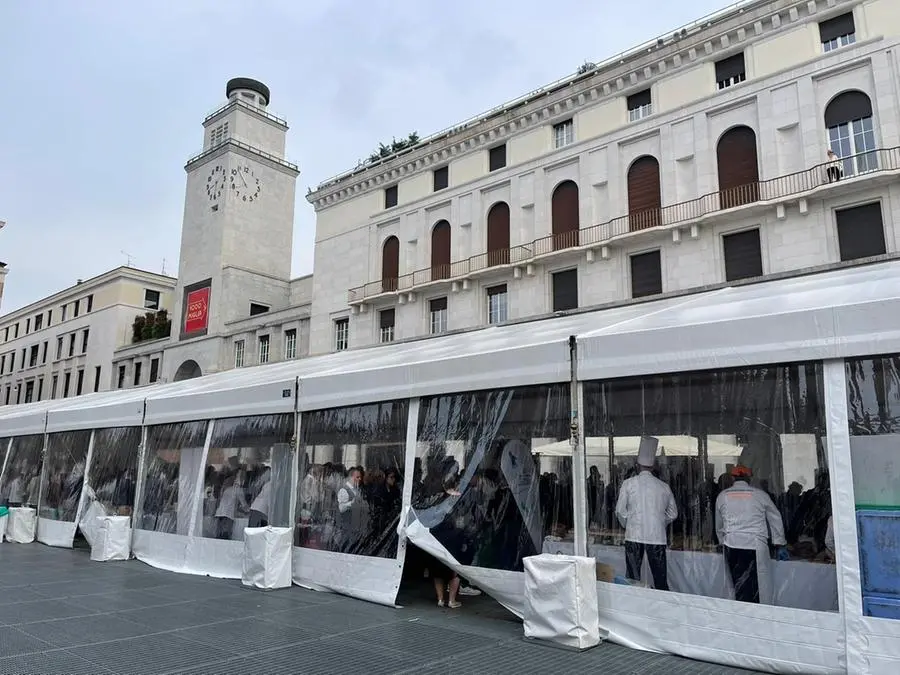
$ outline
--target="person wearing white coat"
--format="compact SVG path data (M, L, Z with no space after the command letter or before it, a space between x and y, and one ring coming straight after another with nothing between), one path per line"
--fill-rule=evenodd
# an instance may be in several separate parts
M736 479L733 486L721 492L716 501L715 519L717 536L722 546L726 565L732 581L736 600L743 602L772 604L774 595L771 575L768 543L770 536L773 544L778 548L778 560L785 560L789 558L787 551L782 517L769 495L762 490L751 486L747 481L752 475L751 469L739 465L732 469L732 476Z
M655 477L651 472L654 462L652 454L643 456L639 457L640 473L624 481L620 490L616 507L616 514L619 521L625 528L626 575L628 579L640 580L644 554L646 554L656 590L669 590L667 580L667 526L677 518L678 512L674 496L669 485Z

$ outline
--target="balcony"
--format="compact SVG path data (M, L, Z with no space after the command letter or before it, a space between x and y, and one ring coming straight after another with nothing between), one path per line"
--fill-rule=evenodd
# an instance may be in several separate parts
M378 296L411 292L432 283L464 280L484 271L506 266L522 266L571 250L593 250L646 233L661 232L687 225L699 224L720 214L737 214L755 207L782 207L786 202L800 200L821 192L876 176L892 175L900 171L900 147L878 149L839 160L843 176L838 180L832 180L829 170L837 165L826 162L803 171L708 194L693 200L618 217L607 222L574 231L552 234L506 249L481 253L450 264L417 270L397 278L382 279L348 290L348 303L355 306Z

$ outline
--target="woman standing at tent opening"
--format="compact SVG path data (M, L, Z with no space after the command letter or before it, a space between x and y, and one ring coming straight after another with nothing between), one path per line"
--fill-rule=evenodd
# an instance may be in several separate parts
M240 472L231 472L223 479L222 490L215 515L216 519L216 539L232 540L236 510L239 505L245 511L249 510L244 495Z

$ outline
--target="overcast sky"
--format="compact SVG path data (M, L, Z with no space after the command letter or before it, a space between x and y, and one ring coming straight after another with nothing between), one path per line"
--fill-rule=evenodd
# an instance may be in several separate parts
M312 272L315 213L305 199L306 188L353 166L383 141L415 131L424 137L573 72L584 60L599 61L724 7L728 0L634 0L628 3L570 0L204 0L139 2L103 1L0 0L0 219L8 222L0 234L0 259L10 266L1 310L3 314L126 262L128 252L134 266L153 271L177 272L185 184L184 161L202 148L202 119L225 101L224 86L229 77L246 76L264 81L272 91L271 111L289 121L287 156L299 166L292 272L296 275Z

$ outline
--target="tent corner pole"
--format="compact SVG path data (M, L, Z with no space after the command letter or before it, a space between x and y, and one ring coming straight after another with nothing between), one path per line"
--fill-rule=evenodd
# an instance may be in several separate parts
M574 547L576 556L588 556L587 538L586 507L587 502L586 487L586 469L584 444L582 436L583 421L582 408L582 390L578 378L577 364L578 360L578 345L576 335L571 335L568 340L570 367L570 440L572 447L573 510L575 537Z

